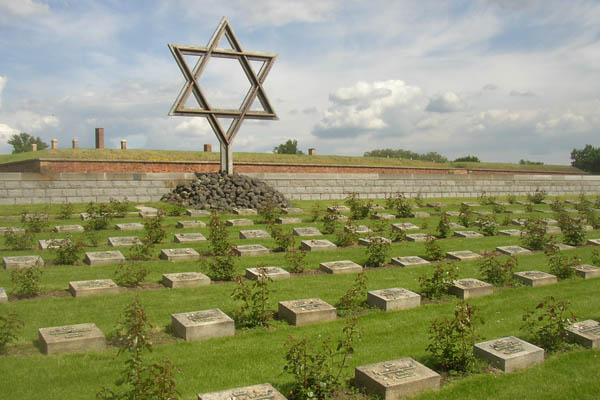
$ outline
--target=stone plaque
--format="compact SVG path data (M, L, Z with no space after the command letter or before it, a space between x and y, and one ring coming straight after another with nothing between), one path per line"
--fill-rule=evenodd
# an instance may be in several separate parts
M245 271L245 275L247 279L254 280L258 280L262 272L267 277L273 280L278 280L287 279L291 276L289 272L284 269L279 267L269 266L264 267L248 268Z
M549 285L557 283L557 276L553 275L540 271L521 271L513 274L513 277L517 279L525 285L534 287L541 286Z
M496 250L504 254L509 255L529 254L532 252L531 251L527 249L520 246L514 245L510 245L512 246L502 246L496 247Z
M322 236L322 233L315 227L298 227L293 229L293 234L297 236L305 237L316 236Z
M40 342L42 346L42 352L45 354L52 354L68 352L83 352L91 350L104 350L106 346L104 334L98 329L94 323L86 323L82 324L55 327L45 328L38 329Z
M363 267L355 262L348 260L341 261L337 261L327 262L320 263L320 270L330 274L344 274L359 273L363 271Z
M392 245L391 244L391 240L384 237L378 236L374 236L376 237L360 238L359 237L358 244L362 246L366 246L370 245L371 241L375 239L379 239L385 243Z
M109 237L108 240L108 244L113 247L131 246L140 245L142 244L141 240L136 236L126 236L122 237Z
M600 268L597 267L592 265L586 264L583 264L572 267L575 271L576 275L581 277L585 279L599 278L600 276Z
M437 202L430 202L426 204L427 207L434 208L440 208L444 207L444 204Z
M491 204L495 205L504 206L510 206L510 203L502 201L495 201Z
M349 212L350 210L350 208L346 206L342 205L335 205L327 207L327 211L332 212L338 211L339 212Z
M550 214L554 212L553 211L546 209L535 209L534 212Z
M589 239L587 242L588 245L591 245L600 246L600 239Z
M285 400L287 399L269 383L256 385L220 391L201 394L197 395L199 400Z
M517 219L512 219L511 222L512 225L523 226L525 226L527 222L527 219L521 218L515 218Z
M367 294L367 303L372 306L379 308L385 311L390 311L408 309L420 306L421 300L421 296L418 294L403 288L391 288L389 289L385 289L370 291Z
M457 237L466 238L480 238L485 236L483 234L473 231L454 231L453 236Z
M576 247L569 245L561 243L558 243L554 244L555 249L556 247L559 251L570 250L575 249Z
M468 207L476 207L480 206L480 204L476 202L463 202L460 204Z
M458 211L446 211L441 214L452 217L456 217L460 216L460 212Z
M264 230L240 230L239 235L240 239L250 239L267 238L271 238L270 234Z
M410 396L425 390L435 390L439 389L441 379L440 375L409 357L400 359L356 367L355 372L355 384L365 389L367 393L375 395L384 400L395 400Z
M466 227L462 225L454 222L449 222L449 224L448 224L451 229L463 229Z
M200 311L181 313L171 315L172 326L175 336L185 339L187 341L193 341L202 340L215 337L229 336L233 336L235 333L234 321L219 309L209 309Z
M404 222L406 223L400 223L392 224L392 229L395 230L399 231L401 230L405 231L410 230L416 230L421 229L416 225L415 224L408 222Z
M12 256L2 257L3 261L4 269L15 269L35 267L39 267L44 266L44 262L42 258L38 255L32 255L28 256Z
M301 247L303 250L310 251L335 250L337 246L329 240L323 239L316 240L315 238L311 240L303 240L301 243Z
M486 361L495 367L507 373L519 369L525 368L534 364L541 363L544 359L544 350L541 348L513 336L478 343L474 345L473 352L475 356Z
M481 258L482 256L469 250L464 250L460 251L456 251L448 252L445 254L451 259L462 261L477 259Z
M68 239L50 239L48 240L38 240L39 243L39 247L41 250L56 249L60 248L63 245L65 245L72 242Z
M176 226L178 228L202 228L206 227L206 225L203 221L197 220L183 220L178 222Z
M25 229L20 227L0 227L0 235L3 235L9 232L17 234L23 234L25 233Z
M354 231L352 232L359 234L372 233L372 231L368 226L364 225L353 225L351 226L347 225L343 227L346 232Z
M226 225L229 226L246 226L253 225L254 223L252 220L248 219L229 219L231 220L226 220Z
M186 215L193 217L208 217L212 214L209 211L205 210L187 209L186 211Z
M493 287L491 284L472 278L466 278L464 279L456 280L453 284L449 289L449 293L454 295L462 299L466 299L488 295L493 293Z
M387 213L380 213L378 212L372 215L372 219L387 220L395 219L396 217L395 215Z
M404 257L396 257L392 258L392 264L402 266L413 266L420 265L429 264L430 262L417 256L408 256Z
M525 212L524 210L520 209L513 209L509 210L506 210L505 213L512 214L524 214Z
M8 302L8 297L6 291L3 287L0 287L0 303L4 303Z
M122 255L120 251L104 251L100 252L86 252L84 262L91 266L97 266L113 264L118 263L123 263L125 260L124 256Z
M476 215L493 215L493 212L485 210L475 210L471 212L473 213L471 214Z
M248 208L233 208L232 210L233 214L240 215L248 216L249 215L258 215L257 210Z
M522 200L519 200L514 203L516 204L523 205L527 205L531 204L530 202Z
M407 234L406 237L408 241L417 242L423 242L427 241L427 240L430 235L422 233L417 233L413 234Z
M558 221L554 219L548 218L543 218L542 221L548 225L557 225L558 223Z
M178 273L162 274L162 284L167 287L172 288L182 288L202 286L210 285L211 281L209 277L199 272L181 272L183 273Z
M158 209L152 207L144 206L135 206L136 209L139 210L139 216L142 218L149 218L156 217L158 214Z
M516 237L520 237L522 232L523 231L516 229L509 229L505 230L500 230L498 231L499 235L510 236Z
M289 215L290 214L304 214L304 210L303 210L300 208L284 208L283 210L282 208L282 213L285 214Z
M97 280L77 281L73 281L69 282L69 290L71 294L75 297L82 297L98 295L113 294L119 294L119 288L112 279L99 279Z
M278 309L278 316L292 325L299 326L322 322L334 320L337 319L336 308L318 298L312 298L310 299L306 299L286 301L279 302Z
M269 249L261 245L257 244L253 244L251 245L241 245L233 246L233 251L235 255L240 256L265 255L269 254Z
M587 348L600 348L600 322L589 319L569 325L566 329L567 337Z
M174 234L174 241L177 243L181 243L200 242L208 240L200 233L177 233L179 234Z
M142 230L144 229L144 225L140 223L119 223L121 224L116 224L116 229L118 230L129 231L138 230Z
M83 226L79 225L59 225L61 226L56 226L54 227L54 231L58 233L64 233L79 232L83 232L84 230Z
M160 255L160 259L162 259L174 262L179 261L183 261L196 260L200 258L200 256L198 252L192 248L175 248L173 249L161 249Z
M81 213L79 214L81 219L81 220L86 221L90 219L90 215L91 214L83 212L85 213Z
M279 217L277 218L276 219L276 223L281 224L295 224L300 223L302 222L300 218L296 217Z
M546 230L545 228L546 233L550 234L555 233L560 233L561 231L560 227L556 226L548 225L550 226L546 226Z

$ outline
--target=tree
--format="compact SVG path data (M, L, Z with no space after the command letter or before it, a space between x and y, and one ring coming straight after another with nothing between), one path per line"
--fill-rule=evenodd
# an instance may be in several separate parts
M466 156L460 157L454 160L454 162L480 162L479 158L477 156L473 155L470 155Z
M287 140L287 142L282 144L281 144L273 149L273 153L278 154L304 154L302 151L297 149L298 144L297 140Z
M400 149L396 150L390 149L376 149L369 152L365 152L363 156L366 157L374 157L397 158L401 159L414 160L429 161L439 163L444 163L448 162L448 159L436 152L431 152L423 154L416 153L409 150Z
M37 144L37 150L43 150L47 148L48 144L44 142L38 137L34 137L24 132L19 133L21 134L15 134L9 139L7 143L13 146L12 154L27 152L32 151L32 144Z
M571 154L571 159L572 161L571 165L582 170L589 172L596 173L600 173L600 147L596 148L589 144L587 144L584 149L579 150L574 148Z

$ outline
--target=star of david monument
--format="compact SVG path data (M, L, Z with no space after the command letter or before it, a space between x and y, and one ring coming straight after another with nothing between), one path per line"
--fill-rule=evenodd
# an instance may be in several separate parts
M233 174L232 143L244 119L278 120L262 86L276 58L276 54L250 52L243 50L227 19L223 18L217 28L206 47L189 46L169 44L170 49L186 81L170 111L169 116L203 117L207 119L220 143L220 150L221 172ZM199 83L199 78L212 57L220 58L237 59L251 86L238 109L225 109L215 107L205 95ZM193 69L187 62L185 56L194 56L198 57ZM230 49L219 48L219 44L224 36L229 44ZM191 94L195 100L194 107L185 106ZM252 62L263 63L257 73L253 67ZM258 98L262 110L254 110L253 105ZM227 128L224 119L232 121Z

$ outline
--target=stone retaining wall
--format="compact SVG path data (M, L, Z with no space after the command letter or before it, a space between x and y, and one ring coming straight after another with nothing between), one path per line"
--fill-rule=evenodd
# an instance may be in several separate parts
M383 198L387 195L400 191L408 197L414 197L419 193L424 197L477 197L483 192L489 195L525 195L539 189L544 190L550 195L600 194L600 176L574 175L489 175L355 174L249 173L245 175L264 180L291 200L343 199L351 192L358 192L362 198ZM0 204L60 203L65 202L105 202L112 198L137 202L158 201L164 193L171 191L177 184L195 180L195 175L190 173L36 173L0 173Z

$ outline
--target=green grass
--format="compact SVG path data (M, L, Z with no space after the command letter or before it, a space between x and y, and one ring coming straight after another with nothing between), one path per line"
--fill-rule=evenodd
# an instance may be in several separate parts
M154 337L159 344L149 356L149 360L172 359L180 371L176 378L183 399L192 399L199 393L268 382L285 392L291 383L291 377L282 373L287 336L318 338L340 336L345 319L304 327L295 327L274 319L271 329L237 330L234 337L187 343L169 335L170 314L218 307L230 314L237 306L230 296L235 284L230 282L189 289L165 289L155 285L149 290L124 290L121 294L76 299L66 293L69 281L112 277L116 266L56 266L49 262L42 277L42 287L53 295L29 300L19 300L0 305L1 313L16 311L26 323L17 343L9 348L9 355L0 357L0 369L3 373L0 392L9 398L33 398L42 393L48 399L91 399L101 386L112 386L124 366L115 349L95 353L43 356L37 348L37 328L87 322L93 322L105 333L110 332L121 317L123 308L138 294L154 327ZM516 398L539 399L596 399L599 387L597 379L598 350L578 350L572 352L552 355L540 365L510 374L476 374L460 379L451 379L440 391L419 396L424 399L492 399ZM355 366L410 356L431 366L431 361L426 351L428 327L434 319L451 315L456 299L450 297L444 301L425 304L415 309L386 313L371 309L358 318L363 337L343 375L350 381ZM586 280L572 278L551 286L536 288L521 287L497 289L493 295L468 301L479 307L485 323L479 330L481 341L511 335L526 338L520 329L522 312L533 307L544 297L550 295L570 301L574 312L580 319L600 319L600 279ZM268 308L275 313L278 301L314 297L335 304L355 280L353 275L304 274L288 280L272 282ZM431 274L433 266L407 268L389 267L367 270L369 290L398 287L419 291L418 277ZM447 238L439 241L445 251L459 250L488 251L500 245L520 244L519 238L495 236L478 239ZM350 247L331 252L308 253L307 268L316 271L320 262L349 259L362 264L367 258L364 247ZM151 271L145 283L157 283L164 272L205 271L199 262L170 262L154 259L143 264ZM208 252L209 244L172 244L173 233L199 231L207 236L207 229L175 229L176 221L183 219L200 219L206 222L207 218L169 217L165 220L168 236L155 250L155 258L160 248L194 247L201 253ZM282 253L273 253L267 256L238 258L236 270L241 274L245 268L263 264L287 267ZM251 227L227 227L233 244L258 243L274 248L273 239L237 240L240 229L265 229L257 217L242 217L253 219L257 224ZM519 257L518 270L538 269L547 272L546 258L541 252ZM424 255L423 243L393 243L388 258L407 255ZM460 277L479 277L477 262L458 262ZM142 236L143 231L117 231L113 229L101 232L101 244L110 236ZM590 263L593 247L585 246L565 252L580 257L584 263ZM409 220L420 226L426 223L428 228L417 231L435 233L439 217ZM9 218L14 207L0 207L1 225L20 225L17 218ZM4 249L1 255L40 254L47 262L53 259L51 251L11 251ZM11 290L10 271L0 270L0 286ZM461 199L442 199L449 209L457 209ZM77 218L65 221L51 219L50 225L82 223ZM302 226L324 227L322 222L308 223L309 215L304 215ZM310 210L315 202L295 202L294 206ZM140 221L137 217L114 219L113 223ZM66 236L46 232L36 236L42 238ZM588 232L588 237L599 237L598 231ZM372 225L373 221L363 220L356 223ZM51 205L47 210L52 214L58 209ZM89 251L109 249L106 245ZM325 235L331 241L336 235ZM334 202L321 202L323 207ZM77 205L82 212L86 205ZM126 255L129 249L119 248ZM548 215L531 213L543 217Z
M234 153L234 162L245 162L267 164L306 164L310 165L367 166L430 168L463 168L478 170L533 171L544 172L567 173L581 173L583 172L571 166L559 165L524 165L508 163L478 163L460 162L436 163L424 161L373 157L322 155L309 156L305 155L271 154L267 153L241 153ZM219 161L219 152L211 153L196 151L133 150L103 149L54 149L16 154L0 155L0 164L34 159L45 160L87 160L142 161L169 161L182 162Z

